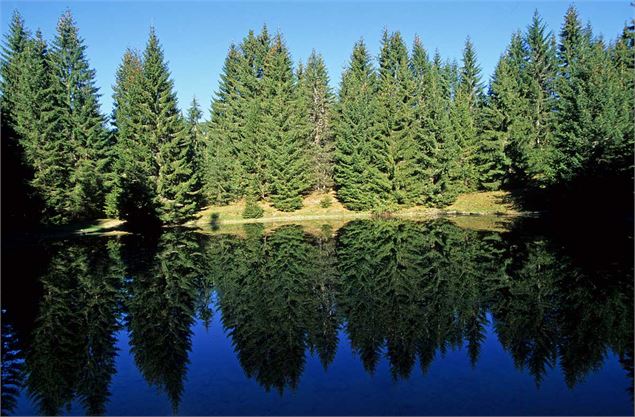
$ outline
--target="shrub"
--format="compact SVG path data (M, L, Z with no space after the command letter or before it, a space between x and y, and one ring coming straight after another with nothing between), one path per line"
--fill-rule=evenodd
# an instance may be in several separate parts
M327 208L331 207L332 203L332 199L330 195L326 195L324 196L323 196L319 203L321 208Z
M259 206L255 200L251 199L247 199L246 205L241 216L246 219L260 218L263 216L264 212L263 208Z

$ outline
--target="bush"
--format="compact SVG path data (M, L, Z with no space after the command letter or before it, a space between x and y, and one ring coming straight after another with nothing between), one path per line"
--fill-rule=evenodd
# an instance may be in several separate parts
M326 195L320 200L320 204L319 202L321 208L327 208L331 207L332 203L332 199L330 195Z
M371 217L376 218L391 218L398 207L394 203L386 202L380 202L375 205L371 210Z
M263 208L258 205L256 201L252 199L248 199L245 207L241 216L246 219L260 218L263 216L264 212Z

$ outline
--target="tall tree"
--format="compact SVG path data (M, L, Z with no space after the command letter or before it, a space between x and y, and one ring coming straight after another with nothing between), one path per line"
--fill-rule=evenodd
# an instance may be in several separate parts
M529 109L528 115L531 123L531 129L527 138L526 161L525 174L527 178L540 184L544 184L551 176L548 163L552 132L553 88L557 69L555 39L553 35L546 30L546 26L536 10L533 16L532 21L527 31L525 43L527 55L524 82L524 87Z
M239 66L242 62L241 53L236 45L231 45L220 78L220 85L211 106L211 119L209 123L209 135L204 155L205 169L204 173L205 183L205 194L208 201L213 204L226 204L240 196L242 191L240 182L241 162L238 158L238 153L242 122L241 105L242 96L239 75L240 71Z
M311 159L310 163L315 190L325 191L333 187L333 152L334 146L331 123L332 108L334 97L329 84L328 74L322 57L314 50L309 57L305 68L299 72L299 92L301 103L299 109L302 113L301 117L306 118L309 129L309 136L308 140L311 146Z
M109 193L106 198L106 206L107 214L127 220L134 224L156 216L154 205L155 189L152 179L154 169L153 150L144 137L144 121L142 104L143 92L143 65L141 56L135 51L127 50L117 71L113 97L113 113L112 117L116 142L115 148L116 156L113 169L109 179Z
M47 126L42 124L42 110L49 101L44 90L48 87L49 73L46 68L46 45L38 31L34 40L30 38L20 14L16 11L13 15L8 34L5 37L0 64L0 110L2 117L1 131L2 157L2 197L12 203L6 205L2 215L5 227L22 227L29 223L36 223L40 218L40 204L30 184L33 178L33 166L29 161L27 152L38 148L27 144L38 142L37 137L45 134Z
M433 180L433 187L429 194L430 204L437 206L445 206L451 204L456 198L461 188L461 181L459 159L461 150L453 132L452 120L450 111L452 107L452 98L456 76L454 64L443 64L437 50L434 56L431 66L428 94L426 132L434 139L433 166L432 172Z
M269 160L267 176L270 181L270 199L274 207L284 211L289 211L301 208L302 204L302 194L309 189L311 179L306 168L309 163L309 154L307 150L307 124L298 111L300 102L290 56L280 34L276 34L273 44L265 60L264 73L263 95L265 99L263 103L262 130L267 146L267 155Z
M110 138L104 126L105 121L99 110L98 90L95 86L95 71L90 68L85 52L86 48L71 13L67 11L61 17L57 26L57 33L52 45L50 56L50 68L53 74L52 93L56 97L55 112L59 122L59 140L65 142L54 153L59 151L67 153L58 157L69 164L62 167L66 169L62 178L66 193L61 200L54 198L51 204L45 199L53 214L52 221L64 221L76 218L93 218L102 213L104 203L103 180L109 164L108 151L110 144ZM42 191L48 193L46 185Z
M173 90L173 83L160 45L155 30L151 27L149 39L143 57L143 90L141 103L143 111L144 135L154 159L155 168L152 174L156 182L156 203L158 216L161 221L168 224L179 223L191 219L197 208L197 195L199 191L198 177L194 174L195 162L193 145L188 139L183 120L178 109L176 95Z
M433 125L439 120L435 120L438 115L435 100L439 100L438 81L435 77L439 74L433 74L433 64L429 59L426 51L419 37L416 35L411 55L410 62L414 83L413 100L415 115L415 122L412 129L418 146L419 155L420 183L423 198L429 203L433 193L434 173L436 166L437 137Z
M525 146L531 122L528 116L528 104L524 94L523 85L523 80L525 60L525 52L521 33L515 33L508 48L500 58L491 81L486 106L483 111L483 128L481 141L483 156L481 160L481 185L487 189L496 189L506 180L510 181L509 174L516 178L525 172Z
M476 61L476 53L469 37L465 43L459 80L458 88L454 97L451 115L455 139L461 151L461 155L459 159L460 173L462 181L462 191L475 191L478 186L478 167L477 154L479 145L480 113L483 102L483 96L481 80L481 70Z
M383 177L382 179L388 186L384 194L378 195L384 203L401 204L412 204L421 202L423 194L421 175L421 165L422 157L416 138L414 103L414 95L415 85L412 72L410 71L407 48L398 31L390 35L385 30L379 60L379 83L377 97L378 101L377 136L371 143Z
M379 195L391 186L385 180L375 161L376 156L370 152L369 143L375 138L377 106L376 99L377 77L368 52L363 41L359 41L355 44L348 68L343 73L334 122L334 130L336 141L336 152L335 180L337 187L338 195L344 205L353 210L361 210L368 209L379 203Z

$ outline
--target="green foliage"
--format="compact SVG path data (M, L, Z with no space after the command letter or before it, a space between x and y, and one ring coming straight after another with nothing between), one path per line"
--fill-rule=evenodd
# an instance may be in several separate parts
M268 188L270 201L274 207L283 211L292 211L302 207L302 194L310 188L311 180L306 168L309 164L308 143L306 134L307 125L300 112L300 105L296 85L296 80L293 74L290 56L280 34L274 38L272 47L265 58L263 86L263 96L267 99L263 102L262 115L262 129L268 160L266 176L269 180Z
M320 207L323 208L328 208L332 206L332 199L330 195L326 195L322 197L320 201Z
M333 157L334 145L331 122L334 98L333 94L329 85L329 79L325 64L321 55L312 50L304 69L301 65L298 69L298 93L300 104L298 109L300 116L305 118L309 132L308 142L311 148L309 165L314 189L323 192L333 187Z
M108 215L125 219L132 225L143 223L179 224L190 221L203 203L226 204L247 197L267 202L281 211L299 210L306 192L336 190L339 199L348 209L381 211L420 204L441 207L451 204L460 193L507 188L527 190L558 207L558 202L587 195L617 199L620 206L630 205L634 143L633 90L635 84L632 21L616 41L609 43L593 35L590 25L583 27L573 6L569 8L557 41L536 11L526 31L515 33L499 61L485 94L475 48L468 37L460 64L443 62L438 52L431 59L417 36L410 54L399 32L384 32L376 68L363 41L355 44L336 97L332 93L324 59L313 50L306 63L295 68L281 34L270 35L266 26L229 48L208 122L201 122L202 113L195 99L184 116L179 109L172 79L159 41L152 28L143 55L128 49L117 71L113 97L112 132L107 130L105 117L100 114L95 75L85 54L86 47L69 11L61 16L54 39L49 47L39 31L32 36L18 13L14 14L5 38L0 65L1 81L3 188L12 204L3 217L19 224L40 218L47 223L65 223Z
M355 210L363 210L371 208L389 186L374 160L374 156L370 147L372 142L376 136L376 115L378 110L376 97L377 77L371 62L370 56L363 41L359 41L354 47L349 66L343 73L334 122L334 131L336 139L336 149L335 153L336 163L334 176L339 198L346 207Z
M260 218L263 217L264 211L262 207L258 205L258 203L252 198L248 198L244 209L242 213L242 217L246 219Z

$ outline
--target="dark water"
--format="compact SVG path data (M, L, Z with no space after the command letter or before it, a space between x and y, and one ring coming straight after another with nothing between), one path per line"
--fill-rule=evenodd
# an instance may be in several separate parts
M424 222L380 220L352 222L337 230L327 225L310 229L286 225L272 231L254 224L214 235L172 230L157 236L93 237L29 245L2 245L2 414L387 414L516 414L633 415L633 280L632 237L607 228L557 230L536 220L518 222L506 233L461 229L448 220Z

